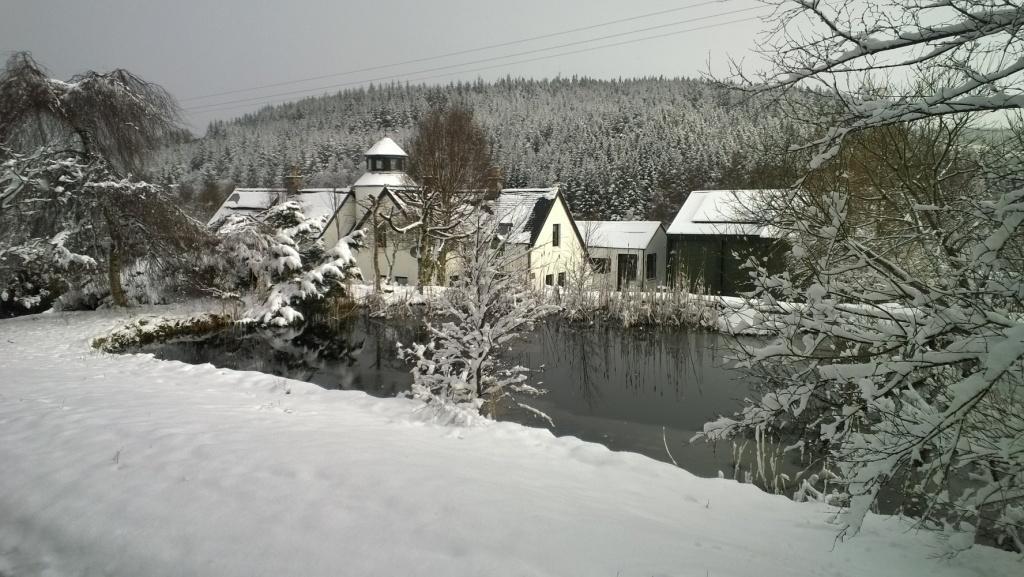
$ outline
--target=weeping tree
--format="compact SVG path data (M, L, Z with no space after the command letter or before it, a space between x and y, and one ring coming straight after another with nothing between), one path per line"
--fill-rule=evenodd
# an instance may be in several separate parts
M102 73L91 71L77 75L66 81L55 79L26 52L18 52L9 58L0 80L0 145L20 152L46 145L61 144L78 151L88 160L103 159L117 172L139 174L146 154L178 131L179 112L174 98L160 86L146 81L123 69Z
M27 52L12 54L0 78L0 159L3 163L3 188L0 192L0 253L9 270L25 263L25 254L51 254L23 250L27 247L61 246L84 257L78 261L96 268L106 264L106 283L114 303L123 307L128 301L122 281L124 267L144 261L146 267L167 270L204 246L206 239L202 224L186 216L162 190L132 177L140 173L147 153L177 131L178 111L175 101L164 89L121 69L103 73L89 71L65 81L52 78Z

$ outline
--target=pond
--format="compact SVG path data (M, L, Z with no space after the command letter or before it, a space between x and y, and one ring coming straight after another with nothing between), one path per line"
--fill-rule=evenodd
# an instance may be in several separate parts
M518 399L551 416L554 426L524 409L505 409L498 418L551 429L557 436L570 435L603 444L614 450L635 451L663 461L670 461L665 444L679 465L700 476L716 476L720 470L731 478L733 462L730 446L716 448L702 442L687 442L707 422L720 414L731 415L753 388L741 372L730 368L724 359L728 351L727 337L704 331L662 328L646 330L626 329L610 324L583 326L550 319L504 352L502 361L533 368L528 383L548 391L544 396ZM408 391L412 382L408 365L396 357L396 344L424 340L424 325L413 321L381 320L359 314L333 327L309 326L302 330L226 330L196 339L180 339L139 348L160 358L242 370L254 370L310 382L331 389L356 389L378 397L391 397Z

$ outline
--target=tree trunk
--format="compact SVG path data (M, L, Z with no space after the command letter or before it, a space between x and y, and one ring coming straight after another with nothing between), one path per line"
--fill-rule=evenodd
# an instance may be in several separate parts
M439 286L447 286L447 266L448 256L450 251L449 244L450 241L444 241L437 258L436 275L437 282Z
M419 291L422 292L424 286L429 285L433 276L434 266L434 258L431 240L430 236L426 233L426 227L420 227L419 241L420 245L420 253L418 260Z
M115 306L124 307L128 306L127 299L121 281L122 255L120 237L115 221L110 213L109 209L104 209L104 215L108 229L108 234L110 238L110 246L108 258L108 281L112 300Z
M373 227L373 244L372 263L374 279L373 284L375 293L379 293L381 289L380 274L379 253L381 230L380 225L377 221L376 211L375 211L372 219Z

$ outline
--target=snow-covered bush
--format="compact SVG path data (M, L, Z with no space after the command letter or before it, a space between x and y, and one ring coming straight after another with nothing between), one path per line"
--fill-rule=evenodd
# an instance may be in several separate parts
M437 311L444 321L427 323L430 341L409 346L398 345L400 357L413 362L413 396L425 401L433 410L461 412L455 405L470 404L474 412L488 401L491 414L495 406L512 392L540 393L524 383L528 369L523 367L502 367L496 357L506 344L530 329L536 321L558 309L554 306L542 304L528 285L524 273L506 272L515 269L509 260L524 257L513 251L506 251L486 213L482 211L477 220L477 231L459 245L460 276L449 289L440 293Z
M298 203L290 201L272 207L258 215L229 215L217 227L222 249L211 262L222 290L254 293L258 302L243 315L248 319L264 324L284 326L301 322L306 318L298 309L302 303L322 298L342 289L343 281L360 276L353 251L362 245L364 233L360 230L342 239L327 251L319 237L325 224L324 218L307 218Z
M861 15L844 4L793 2L791 11L780 10L778 73L761 84L781 89L818 81L834 89L834 126L817 142L809 176L783 198L768 199L763 212L793 240L792 255L803 273L798 282L791 274L769 275L754 267L758 288L753 297L777 310L762 328L775 337L767 345L741 350L740 359L764 382L764 391L737 415L706 424L703 436L710 439L779 436L821 457L845 493L841 535L855 535L869 509L888 498L927 527L958 531L946 541L952 554L981 537L1024 552L1024 161L1024 132L1019 124L989 140L966 140L964 113L1020 107L1023 9L1012 4L962 0L925 5L909 0L894 0ZM897 89L850 94L851 70L859 73L882 61L906 72L918 82L909 94ZM786 22L812 22L815 37L806 27L787 36ZM937 27L921 25L922 21L945 22Z

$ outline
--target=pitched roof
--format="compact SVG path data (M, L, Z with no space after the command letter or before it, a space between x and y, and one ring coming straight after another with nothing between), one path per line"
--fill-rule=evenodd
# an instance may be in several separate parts
M289 199L299 202L306 217L311 218L322 218L325 224L329 221L346 200L350 189L301 189L298 194Z
M286 188L235 188L207 223L210 227L231 214L243 214L254 215L264 211L276 204L280 198L286 195ZM308 218L324 218L325 222L329 220L340 206L345 202L349 192L349 188L304 188L289 199L299 203Z
M723 235L756 236L767 238L776 238L779 232L772 227L764 226L756 221L754 211L759 197L772 193L773 189L750 189L746 190L708 190L691 192L667 230L669 235Z
M514 244L534 244L547 215L558 196L558 187L551 188L503 189L494 204L494 210L500 224L509 226L509 231L506 235L507 242Z
M370 149L365 152L365 156L394 156L407 157L407 154L395 141L388 137L384 137L374 144Z
M414 180L407 174L403 172L365 172L351 187L387 187L393 189L410 188L414 188L418 186Z
M662 226L659 221L575 221L587 246L592 247L623 249L646 249Z
M207 225L211 225L231 214L253 214L267 209L274 205L285 188L235 188L210 219Z

